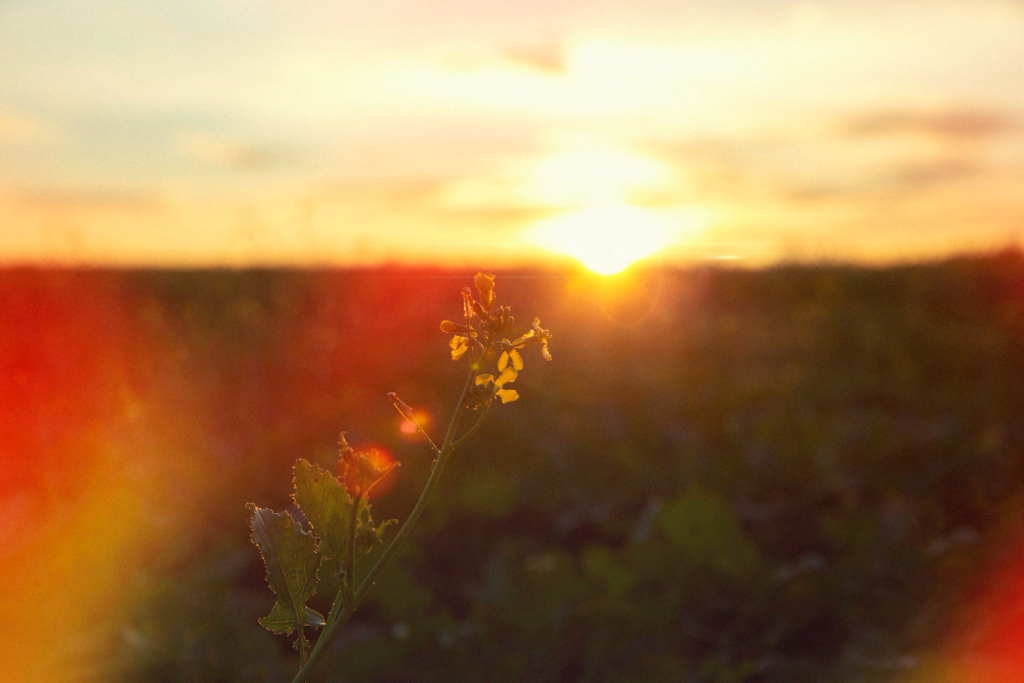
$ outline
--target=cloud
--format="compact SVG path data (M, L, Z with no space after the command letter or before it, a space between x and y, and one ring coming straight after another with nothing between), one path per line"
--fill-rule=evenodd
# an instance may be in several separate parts
M675 139L662 139L650 140L642 145L641 149L654 158L661 160L677 171L680 181L676 184L674 196L657 197L658 193L634 193L634 199L639 203L652 206L700 200L712 201L725 198L730 201L738 200L753 190L757 180L758 160L765 155L765 149L777 144L757 139L748 139L741 137L718 137L697 136Z
M336 209L380 216L418 217L428 221L441 220L453 229L463 226L485 226L521 224L547 215L552 209L519 203L509 196L501 200L495 198L477 202L459 200L456 195L461 180L445 177L420 177L370 180L348 180L333 182L307 197L303 202L307 213Z
M837 200L872 201L879 198L908 197L937 190L946 191L946 186L956 185L957 196L967 197L967 192L962 184L981 177L994 181L1005 178L1006 173L997 168L967 158L945 158L938 159L895 163L879 169L871 176L855 182L841 183L791 184L788 188L780 184L781 193L787 200L798 203Z
M417 211L435 204L439 201L447 182L445 178L425 177L407 178L342 180L327 184L306 200L307 205L314 207L333 204L366 207L376 210L399 211Z
M242 142L211 133L189 131L179 133L175 140L175 148L183 156L226 168L248 170L260 169L276 165L284 160L284 155L268 148Z
M15 191L11 193L16 202L25 208L66 213L108 211L132 213L151 212L159 209L162 205L162 200L156 193L132 189L74 188L46 188Z
M946 159L928 163L912 163L904 165L896 170L893 178L896 183L908 189L970 179L993 170L979 163L962 159Z
M550 75L564 75L568 69L566 46L561 41L546 41L532 44L509 45L501 49L499 54L502 59L515 65Z
M1021 124L1020 119L992 110L967 108L933 112L902 110L881 111L857 117L847 122L841 129L842 136L850 138L862 138L897 135L921 135L951 141L968 140L984 140L1020 130Z
M486 201L464 201L458 190L465 178L444 176L424 176L370 180L340 180L324 186L301 201L301 215L296 222L310 235L332 245L360 245L361 250L371 248L380 253L403 254L407 257L440 259L444 261L465 257L467 253L480 254L510 247L514 251L523 246L517 243L517 236L524 226L550 215L551 209L519 203L512 197L501 199L495 196Z

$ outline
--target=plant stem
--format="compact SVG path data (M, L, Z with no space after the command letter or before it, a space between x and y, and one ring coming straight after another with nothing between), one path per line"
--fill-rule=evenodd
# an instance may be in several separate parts
M455 449L468 439L469 436L473 434L480 425L481 425L489 410L490 404L488 404L480 409L480 415L476 422L466 433L454 442L453 449Z
M356 530L356 526L359 514L359 508L362 501L362 494L355 499L350 518L349 535L349 540L346 558L344 588L346 596L346 602L354 608L354 589L355 575L354 571L356 550L355 546Z
M423 427L415 417L416 416L412 416L412 421L419 431L430 445L436 453L440 453L440 449L436 445Z
M336 620L345 600L344 599L345 595L343 586L338 591L330 612L327 618L326 618L322 633L329 630L334 622ZM321 634L320 638L324 637ZM318 638L318 644L320 639Z
M456 408L449 424L446 435L424 488L417 502L409 516L349 600L342 600L340 592L315 646L291 683L304 683L326 651L328 645L351 616L361 600L409 533L422 513L431 494L436 487L447 460L458 445L465 437L456 442L455 435L460 421L466 409L466 402L477 373L476 369L472 367ZM354 584L354 574L346 577L349 587ZM345 604L338 609L341 602Z
M408 517L396 535L363 580L354 596L356 606L360 602L363 596L376 579L400 544L409 533L422 513L428 499L436 487L447 460L455 448L455 436L458 425L466 409L466 400L475 380L476 370L471 368L456 409L451 420L439 453L419 499Z

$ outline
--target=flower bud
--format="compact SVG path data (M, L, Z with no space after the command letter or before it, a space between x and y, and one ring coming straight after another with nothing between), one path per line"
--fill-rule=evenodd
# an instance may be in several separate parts
M494 283L495 277L493 274L478 272L474 279L474 283L480 295L483 306L486 310L490 310L494 302Z

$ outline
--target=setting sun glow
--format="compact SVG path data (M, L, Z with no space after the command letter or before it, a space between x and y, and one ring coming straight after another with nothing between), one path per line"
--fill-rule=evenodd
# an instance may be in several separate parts
M654 255L673 243L679 231L679 225L669 216L653 210L627 205L613 205L593 208L556 216L536 224L531 235L532 241L541 247L576 259L591 271L604 275L611 275L622 271L637 261Z
M659 161L612 147L605 147L578 142L540 162L533 168L525 192L531 201L562 209L557 213L532 225L525 235L527 241L548 251L574 258L596 274L609 275L620 272L639 260L655 255L678 241L691 222L673 212L642 207L631 204L630 197L634 192L657 193L678 185L678 175Z
M538 163L533 170L526 189L527 198L533 201L557 206L602 204L611 201L623 201L627 193L634 190L660 187L672 180L674 174L667 166L651 159L610 148L604 148L585 143L574 149L556 154Z

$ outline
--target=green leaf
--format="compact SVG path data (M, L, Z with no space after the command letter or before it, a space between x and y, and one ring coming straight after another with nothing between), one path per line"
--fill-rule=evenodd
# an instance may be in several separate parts
M393 519L386 521L379 526L375 526L371 516L369 503L362 499L358 518L355 547L357 555L369 553L375 546L383 541L384 532L391 526L397 524L397 520Z
M259 618L259 623L272 632L287 635L291 634L296 628L297 624L294 612L284 607L278 601L268 616ZM324 625L325 619L319 612L307 607L303 610L303 624L319 628Z
M271 630L281 633L290 633L300 624L317 625L307 618L305 604L315 592L317 570L321 559L316 552L316 539L302 528L287 512L279 513L249 504L252 539L259 549L265 563L267 581L277 597L277 603L269 616L263 618L276 627L265 626Z
M295 490L293 498L311 525L319 540L318 552L324 560L318 573L320 580L329 583L340 570L348 545L348 533L353 502L338 480L326 470L301 458L294 467L294 480Z

